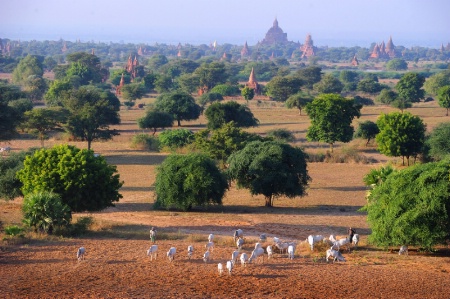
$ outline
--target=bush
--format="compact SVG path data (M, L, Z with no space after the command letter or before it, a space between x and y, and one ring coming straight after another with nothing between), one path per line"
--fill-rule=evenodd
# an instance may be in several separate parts
M132 137L132 142L131 146L134 148L142 150L155 151L155 152L159 151L159 148L160 144L158 138L147 134L137 134Z
M30 227L34 227L36 231L42 231L51 235L55 227L69 226L72 217L70 207L62 202L60 196L54 193L43 191L45 192L31 193L26 195L24 199L23 207L22 207L24 215L24 223Z
M177 129L173 130L166 130L159 134L158 138L160 145L160 147L167 147L173 150L173 149L180 148L189 144L193 142L195 138L194 137L194 133L187 129Z
M217 85L210 90L210 93L217 93L222 95L223 96L235 96L240 95L240 91L239 87L235 85L224 84L220 84L218 85Z
M4 230L6 235L9 236L13 237L17 236L20 237L24 237L24 228L20 227L16 225L8 225L10 226L6 226Z
M275 140L277 140L285 142L290 142L294 141L295 138L293 134L289 130L285 129L276 129L268 132L268 136L274 139Z

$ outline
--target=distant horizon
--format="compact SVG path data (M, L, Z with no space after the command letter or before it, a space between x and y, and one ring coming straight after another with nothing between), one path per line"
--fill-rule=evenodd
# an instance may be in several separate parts
M315 45L319 47L352 47L357 46L367 48L373 43L387 42L392 35L394 45L407 47L418 46L438 49L442 44L446 46L450 41L450 19L447 15L450 10L450 0L380 0L368 2L362 2L358 0L325 0L317 1L309 0L293 1L279 0L275 3L270 0L249 0L245 1L233 0L223 3L207 0L175 0L155 1L136 0L130 5L124 5L121 1L113 0L15 0L0 2L0 10L4 12L0 22L0 38L8 38L18 40L75 40L102 42L115 42L152 44L156 43L197 45L210 43L242 45L246 42L251 46L262 40L276 17L290 41L303 43L307 34L311 34Z

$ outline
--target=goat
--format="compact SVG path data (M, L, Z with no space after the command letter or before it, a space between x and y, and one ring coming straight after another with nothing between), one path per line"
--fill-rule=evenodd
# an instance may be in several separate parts
M352 237L352 242L355 247L357 247L357 246L359 242L359 234L354 234L353 239Z
M147 251L147 256L150 256L151 261L152 261L154 257L155 261L157 256L157 252L158 246L156 245L152 245Z
M244 238L243 230L242 229L238 229L236 230L235 230L234 234L234 238L235 242L240 238Z
M227 261L226 266L226 267L228 270L229 275L231 275L232 269L233 269L233 265L232 261Z
M77 260L79 261L84 260L86 251L85 247L80 247L77 251Z
M218 269L219 275L222 275L223 271L223 264L222 263L218 263Z
M245 266L247 264L248 260L248 255L246 253L242 253L240 257L241 265L241 266Z
M175 247L171 247L167 253L167 256L170 262L172 262L174 260L176 252L176 248Z
M236 245L239 250L243 248L242 247L244 243L244 239L240 239L240 238L236 241Z
M289 245L288 248L288 258L290 259L294 259L294 257L295 249L293 245Z
M276 243L275 246L280 252L281 253L282 253L288 249L289 244L285 242L280 243L282 242L278 243Z
M205 245L205 248L209 251L213 251L214 246L214 242L211 241L209 242Z
M188 252L188 258L191 259L192 255L193 255L194 249L192 245L189 245L187 250Z
M309 235L307 240L310 246L312 252L314 249L314 244L319 242L320 241L321 241L325 238L321 235Z
M213 242L214 236L214 234L209 234L208 238L208 242Z
M233 251L232 255L231 260L233 263L234 264L235 264L239 256L239 252L240 251L237 250Z
M269 258L273 257L273 249L271 245L268 245L266 249L268 255L268 259L271 259Z
M346 261L344 257L342 255L338 250L335 250L331 248L327 250L326 255L326 261L328 262L329 257L333 257L333 262L337 261L335 260L342 261Z
M348 244L350 244L350 240L346 237L347 238L343 238L338 240L334 242L331 248L332 249L336 249L336 247L338 251L341 249L339 248ZM350 247L348 247L349 252L350 251Z
M203 256L203 260L205 263L209 261L210 257L210 252L208 251L206 251Z
M262 263L264 263L264 249L262 248L258 248L253 250L251 255L248 261L249 264L250 262L251 264L252 260L256 260L256 261L260 258L258 257L262 257Z
M405 245L404 245L400 247L399 251L399 255L403 255L404 253L404 255L408 255L408 247Z

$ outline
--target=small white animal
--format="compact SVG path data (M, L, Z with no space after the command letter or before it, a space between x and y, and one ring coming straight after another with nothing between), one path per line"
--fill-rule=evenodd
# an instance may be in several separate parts
M332 249L337 249L338 251L341 249L339 248L348 244L350 244L350 242L348 238L346 237L347 238L343 238L338 240L334 242L331 248ZM350 245L348 248L350 252Z
M226 266L226 267L228 270L229 275L231 275L231 274L233 267L233 263L231 261L227 261Z
M354 234L352 240L353 245L354 245L356 248L359 242L359 234Z
M203 260L206 264L207 260L208 262L210 258L210 252L208 251L206 251L203 256Z
M404 255L408 255L408 247L405 245L404 245L400 247L399 251L399 255L403 255L404 253Z
M244 237L243 230L241 229L236 229L238 230L235 230L234 234L234 238L235 242L238 238L242 238Z
M188 259L191 259L192 256L194 251L194 247L191 245L189 245L187 250L188 254Z
M346 261L345 259L339 251L332 249L328 249L326 253L326 261L328 262L329 257L333 257L333 262L337 261L336 260L345 262Z
M280 253L283 253L288 248L289 244L285 242L278 242L280 243L276 243L275 246L279 249Z
M151 261L152 261L154 257L155 261L157 256L157 252L158 246L156 245L152 245L147 251L147 256L150 256Z
M214 234L209 234L208 238L208 242L213 242L214 236Z
M212 251L214 247L214 242L211 241L209 242L205 245L205 247L208 251Z
M222 263L218 263L218 269L219 275L222 275L223 271L223 264Z
M258 242L259 243L255 243L255 249L260 248L262 248L261 244Z
M237 250L233 251L232 255L231 260L233 263L234 264L235 264L239 256L239 252L240 251Z
M8 152L9 153L11 149L12 148L8 146L6 147L2 147L0 148L0 152Z
M77 252L77 260L79 261L84 260L86 251L85 247L80 247Z
M269 258L273 257L273 249L271 245L268 245L266 249L268 255L268 259L271 259Z
M256 260L257 261L261 256L262 260L262 264L264 261L264 249L262 248L258 248L253 250L251 255L248 261L248 263L250 263L254 260Z
M176 248L175 247L171 247L167 253L167 256L170 262L172 262L174 260L176 252Z
M239 250L243 248L242 247L244 243L244 239L239 239L241 238L237 239L236 244L236 245Z
M293 245L289 245L288 248L288 258L290 259L294 259L294 256L295 250Z
M246 265L248 261L248 255L246 253L242 253L240 257L241 265L242 266L246 266Z
M308 242L310 245L311 251L315 250L314 249L314 244L319 242L323 240L325 238L321 235L309 235L308 238Z

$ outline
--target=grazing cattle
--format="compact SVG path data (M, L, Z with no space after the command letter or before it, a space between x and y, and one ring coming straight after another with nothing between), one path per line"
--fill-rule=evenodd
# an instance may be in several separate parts
M326 261L328 262L329 257L333 257L333 262L337 261L336 260L345 262L346 261L345 259L339 251L332 249L328 249L326 253Z
M209 261L210 257L210 252L208 251L206 251L203 256L203 260L205 263Z
M188 252L188 259L191 259L192 256L194 251L194 247L191 245L189 245L187 250Z
M404 245L400 247L399 251L399 255L408 255L408 247L405 245Z
M233 267L233 263L231 261L227 261L226 266L226 267L228 270L229 275L231 275L231 274Z
M231 261L234 263L232 264L235 264L239 256L239 252L240 251L236 250L232 253L232 257Z
M244 239L240 239L240 238L236 241L236 245L239 250L241 250L244 243Z
M208 238L208 242L213 242L214 236L214 234L209 234Z
M348 238L342 238L344 239L340 239L334 242L331 248L332 249L337 249L338 251L341 249L339 248L348 244L349 246L350 244L350 242ZM349 252L350 250L350 245L348 248Z
M151 261L152 261L154 257L155 261L157 256L157 252L158 246L156 245L152 245L147 251L147 256L150 256Z
M246 265L248 261L248 255L246 253L242 253L240 257L241 265L242 266L246 266Z
M175 247L171 247L167 253L167 256L170 262L172 262L174 259L176 253L176 249Z
M271 245L268 245L266 249L268 255L268 259L271 259L269 258L273 257L273 249Z
M0 149L0 153L8 152L9 153L11 149L8 145L7 147L1 147Z
M223 271L223 264L222 263L218 263L218 269L219 275L222 275Z
M251 255L248 261L248 263L250 263L254 260L256 260L257 261L261 256L262 260L262 264L264 261L264 249L262 248L258 248L253 250Z
M285 242L281 243L281 242L277 243L276 242L275 247L281 252L279 253L283 253L286 249L287 251L289 244Z
M235 230L234 234L234 238L235 242L240 238L244 238L244 234L242 229L238 229L236 230Z
M85 257L86 250L85 247L80 247L77 251L77 260L80 261L84 259Z
M352 242L355 247L357 247L357 246L359 242L359 234L354 234L353 239L352 237Z
M309 235L307 240L310 246L312 252L314 249L314 244L319 242L323 240L325 238L321 235Z
M289 245L288 248L288 258L290 259L294 259L294 257L295 249L293 245Z
M214 242L211 241L209 242L205 245L205 247L208 251L212 251L214 247Z
M260 241L262 242L264 242L268 239L267 238L265 234L261 234L260 237Z

